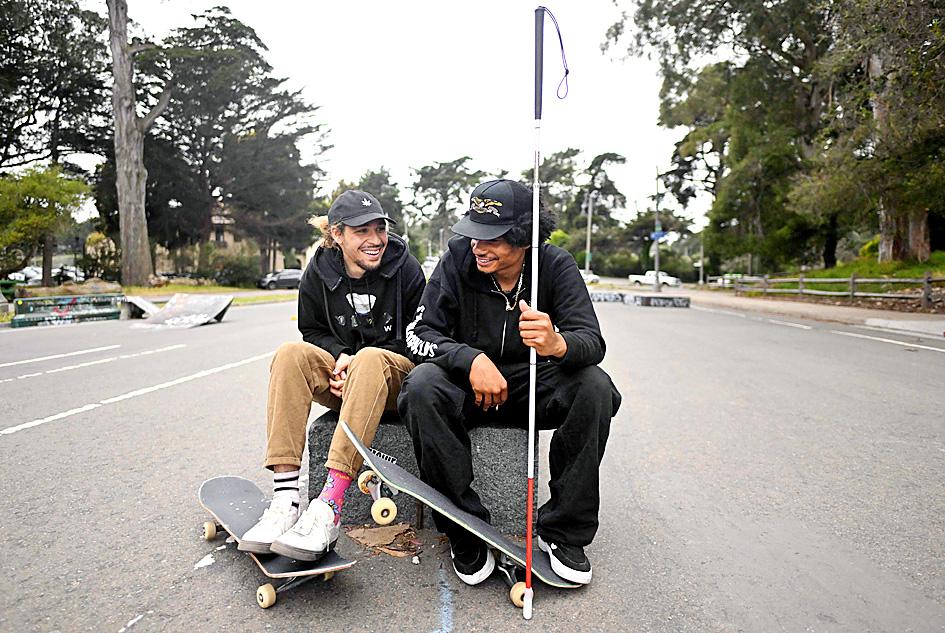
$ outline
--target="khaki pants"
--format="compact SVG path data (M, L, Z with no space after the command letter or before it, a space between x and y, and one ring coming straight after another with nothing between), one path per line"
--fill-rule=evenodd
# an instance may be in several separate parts
M383 349L371 347L363 348L353 358L348 368L342 398L335 397L329 390L329 380L336 361L327 351L306 342L293 342L281 345L271 362L267 410L267 450L264 465L267 469L280 464L300 466L306 439L306 426L313 401L339 412L339 419L344 421L366 446L371 445L384 410L395 411L397 399L403 380L414 365L403 356ZM364 461L339 426L336 426L325 466L343 471L354 478Z

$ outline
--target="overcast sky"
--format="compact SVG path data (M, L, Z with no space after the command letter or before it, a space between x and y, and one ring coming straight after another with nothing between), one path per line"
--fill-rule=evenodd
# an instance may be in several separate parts
M534 0L480 0L476 2L351 0L342 2L259 0L129 0L129 15L147 35L160 38L175 27L193 24L190 15L225 3L237 18L255 29L270 51L268 58L278 76L286 77L291 88L302 88L308 101L321 106L320 117L330 128L329 142L335 146L321 162L332 184L341 178L355 182L366 170L387 167L402 189L408 189L413 177L411 168L470 155L476 168L491 172L507 169L513 177L532 165L534 146L533 78L534 70ZM545 76L541 147L543 156L568 147L582 148L582 165L601 152L615 152L627 157L627 164L610 172L628 199L628 218L651 204L657 168L665 169L681 130L665 130L657 127L659 79L655 62L639 58L623 59L620 51L600 52L606 28L618 18L620 11L610 0L571 1L548 5L559 21L570 71L568 98L559 101L554 94L562 73L558 42L550 19L545 26ZM701 217L703 204L686 212L691 218Z

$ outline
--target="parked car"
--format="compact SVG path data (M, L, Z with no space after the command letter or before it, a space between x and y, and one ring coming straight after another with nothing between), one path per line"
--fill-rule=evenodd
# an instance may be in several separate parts
M600 277L592 272L581 269L580 273L585 284L592 284L600 282Z
M260 278L257 283L258 287L267 289L286 288L298 288L299 286L302 273L302 269L284 269L286 270L275 271L267 274Z
M656 282L656 272L652 270L647 270L644 275L636 275L632 274L627 277L634 286L641 286L646 285L653 286ZM659 273L659 283L663 286L670 286L677 287L681 285L680 280L676 277L671 276L661 270Z

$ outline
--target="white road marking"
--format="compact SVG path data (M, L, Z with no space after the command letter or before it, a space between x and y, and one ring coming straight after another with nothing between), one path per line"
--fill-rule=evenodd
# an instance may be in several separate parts
M922 349L941 353L945 353L945 349L911 343L908 343L901 341L871 336L849 332L831 330L831 333L846 336L883 342L902 346L910 348Z
M856 328L874 331L920 338L937 341L945 341L945 337L934 335L906 330L880 327L863 325L857 325Z
M148 350L136 353L109 357L93 361L61 367L43 372L39 372L18 376L16 379L24 379L48 374L52 374L111 362L122 359L130 359L143 356L170 351L186 347L184 343L151 350ZM0 383L11 381L15 379L5 379L7 380L0 380Z
M94 348L67 353L53 355L5 363L0 364L0 368L49 360L86 354L114 349L121 346L116 344L102 347Z
M208 554L204 557L194 565L194 570L212 565L215 561L213 554Z
M140 614L128 622L125 626L120 629L118 633L123 633L133 626L143 618L146 614ZM148 610L147 614L153 614L153 610Z
M791 327L805 330L809 330L813 329L811 326L790 322L776 320L772 319L768 319L769 323Z
M723 310L715 309L696 306L689 306L694 310L726 315L733 316L741 318L747 318L747 314Z
M271 357L273 352L269 352L223 365L156 385L136 390L95 403L89 404L57 414L0 430L0 435L8 435L23 430L82 413L104 406L143 395L205 377L263 359Z
M37 426L53 421L86 412L100 407L101 403L95 403L86 405L64 412L36 420L16 426L6 428L0 431L0 435L6 435Z

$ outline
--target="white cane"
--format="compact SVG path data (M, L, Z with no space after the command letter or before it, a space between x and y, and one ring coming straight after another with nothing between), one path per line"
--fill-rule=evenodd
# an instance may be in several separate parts
M553 15L546 7L540 6L535 9L535 144L532 213L530 305L533 309L538 310L539 223L540 193L539 168L540 164L540 136L542 105L543 67L543 33L544 15L546 11L553 21L558 33L565 73L562 83L566 85L568 71L559 28ZM526 530L526 544L525 589L523 603L523 615L526 620L531 620L534 594L532 587L532 547L535 463L536 419L536 385L537 353L535 348L530 348L529 357L528 434Z

